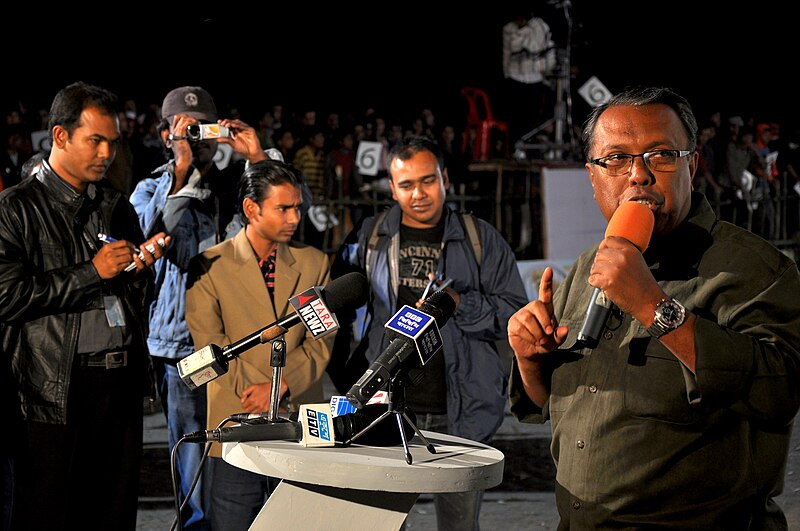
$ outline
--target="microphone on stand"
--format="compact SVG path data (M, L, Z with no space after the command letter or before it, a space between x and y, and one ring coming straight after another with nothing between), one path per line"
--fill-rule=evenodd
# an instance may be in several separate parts
M387 411L388 404L371 404L356 412L334 417L331 412L330 403L303 404L295 419L280 418L275 422L268 420L267 414L253 414L243 413L232 415L231 420L241 420L241 425L194 432L183 436L182 440L186 442L244 442L277 440L295 441L306 447L333 447L336 443L348 441L356 434L371 424ZM370 446L393 446L401 443L402 439L395 418L387 416L358 438L359 443ZM406 438L412 437L415 429L404 419L403 426ZM411 422L416 420L411 412Z
M289 299L295 312L225 347L210 344L179 361L177 366L180 377L190 389L195 389L228 372L229 362L256 345L271 341L286 333L289 328L302 322L316 340L337 330L339 326L334 313L346 307L357 307L365 304L368 291L367 279L362 273L352 272L332 281L325 287L313 287Z
M654 224L654 215L647 205L632 200L619 206L612 216L606 229L605 236L618 236L626 239L635 245L642 253L648 247ZM577 336L580 346L592 349L597 346L602 330L611 311L613 304L599 288L595 288L589 303L583 325Z
M455 301L445 290L436 292L425 300L419 309L403 306L385 325L386 335L392 338L391 342L346 394L348 401L359 409L365 406L372 396L385 386L387 382L404 368L408 370L424 366L430 358L440 350L443 342L438 328L444 326L455 310Z

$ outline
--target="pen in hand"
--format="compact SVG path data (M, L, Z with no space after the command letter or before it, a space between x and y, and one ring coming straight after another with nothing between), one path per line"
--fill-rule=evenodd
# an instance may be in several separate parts
M436 282L442 278L438 277L433 277L428 283L425 289L421 298L426 299L429 293L435 293L441 290L450 285L454 280L451 278L443 280L441 284L437 285Z
M98 233L98 239L105 243L113 243L118 241L118 240L103 233ZM124 270L125 272L129 272L136 269L136 262L132 261ZM139 255L140 260L144 261L144 256L141 250L135 247L133 251ZM145 247L151 253L155 252L155 247L151 244ZM163 246L159 240L159 245Z
M440 291L448 286L453 282L453 278L449 278L445 280L441 284L435 287L433 291L435 293Z
M421 297L423 300L427 298L428 293L429 293L431 288L434 284L436 280L437 276L431 276L425 288Z

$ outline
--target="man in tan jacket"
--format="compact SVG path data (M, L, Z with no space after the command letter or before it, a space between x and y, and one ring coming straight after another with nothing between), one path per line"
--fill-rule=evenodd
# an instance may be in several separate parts
M300 222L302 176L294 166L278 161L262 161L249 167L243 174L239 189L239 200L245 225L234 237L212 247L194 259L191 266L186 301L186 320L197 348L213 343L222 346L236 341L293 312L289 298L313 286L323 286L329 282L329 260L321 250L290 240ZM257 413L269 411L272 384L271 343L255 346L230 362L227 373L208 383L208 429L217 428L231 414L243 412ZM213 527L217 529L247 530L279 480L253 473L226 463L221 457L221 445L215 442L210 453L212 460L211 502ZM303 326L294 326L284 336L286 343L286 359L280 384L281 404L294 411L301 404L323 401L322 377L330 357L331 337L315 340Z

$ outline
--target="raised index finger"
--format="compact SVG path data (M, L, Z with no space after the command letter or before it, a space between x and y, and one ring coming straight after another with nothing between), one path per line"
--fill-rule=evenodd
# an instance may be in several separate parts
M552 303L552 284L553 272L551 267L547 266L544 271L540 280L538 300L543 303L548 304Z

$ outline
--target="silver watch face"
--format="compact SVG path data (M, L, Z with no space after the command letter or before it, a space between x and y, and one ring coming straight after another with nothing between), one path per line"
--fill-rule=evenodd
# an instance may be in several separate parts
M685 313L683 308L680 304L673 300L668 300L659 304L656 312L662 323L669 328L674 328L682 324Z

